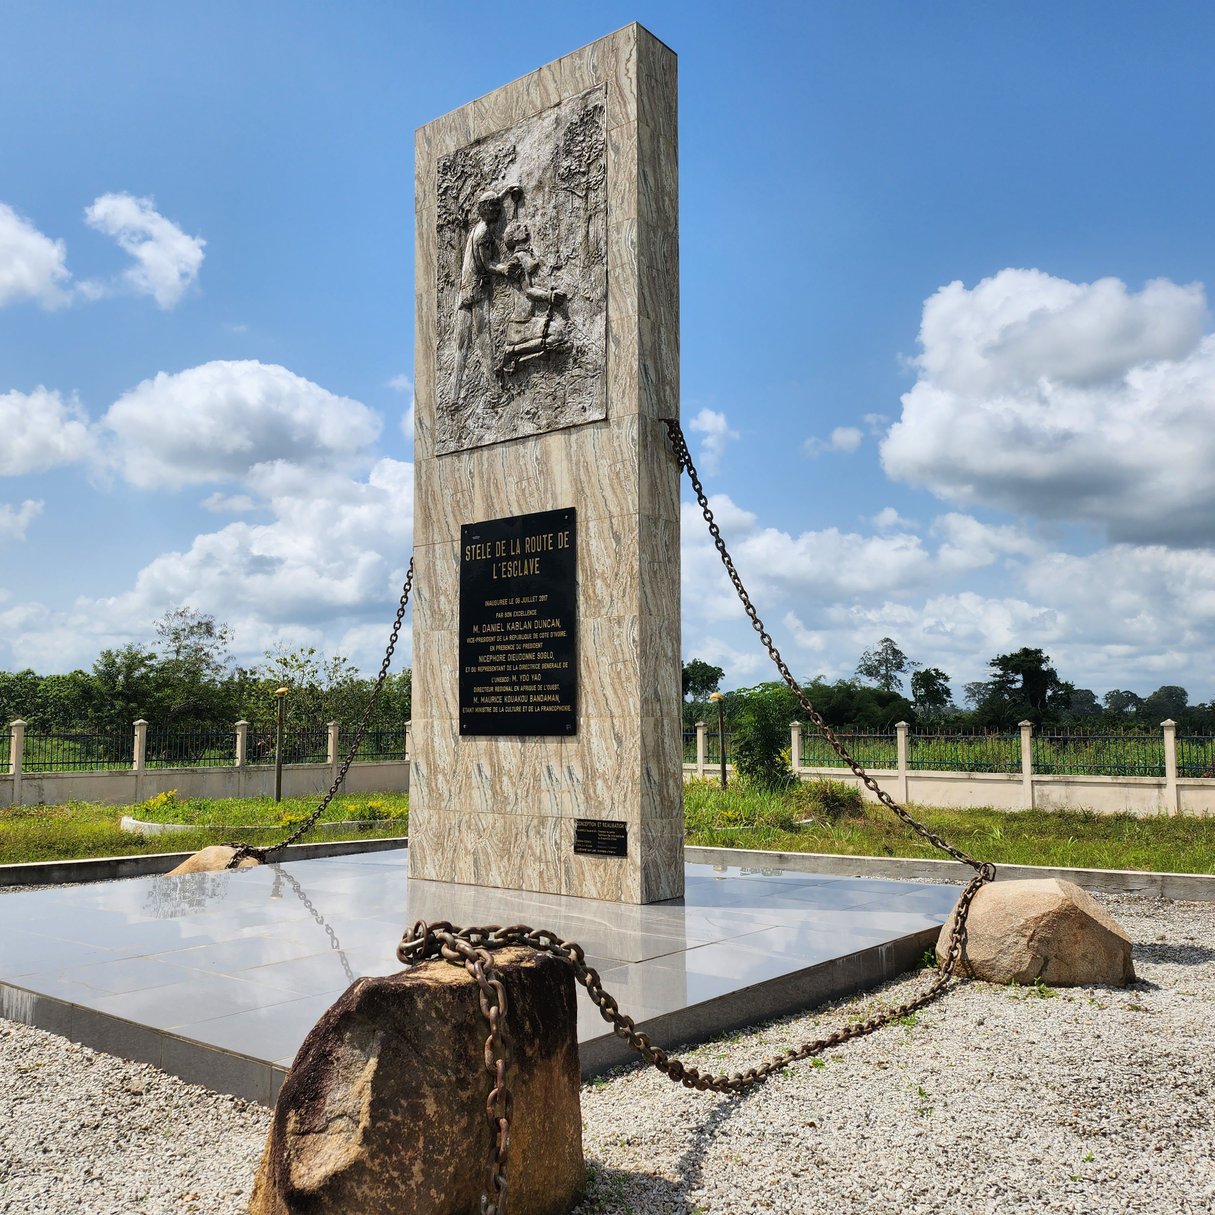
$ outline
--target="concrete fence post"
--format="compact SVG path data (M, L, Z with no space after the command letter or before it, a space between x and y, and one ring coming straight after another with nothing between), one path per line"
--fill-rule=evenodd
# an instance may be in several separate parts
M132 769L139 774L144 771L146 760L146 746L148 722L142 718L134 721L134 735Z
M696 774L698 779L705 779L706 753L706 723L702 720L695 723L696 739Z
M908 739L909 723L902 721L895 723L896 737L897 770L898 774L897 784L899 801L904 804L908 799L909 782L908 777Z
M802 723L797 720L790 722L791 756L791 767L795 776L800 780L801 758Z
M248 760L248 736L249 722L243 719L235 723L235 758L234 767L241 768L246 767Z
M1176 723L1172 718L1162 722L1165 775L1165 803L1168 814L1177 815L1181 810L1178 783L1178 772L1176 746Z
M339 761L339 735L340 727L338 721L330 721L327 725L327 763L332 767L336 768Z
M23 719L17 718L10 723L10 732L9 768L12 779L12 804L17 805L22 804L21 791L23 756L25 732L27 723Z
M1033 809L1035 802L1033 774L1033 748L1032 743L1033 723L1027 720L1019 722L1021 754L1021 767L1024 799L1028 809Z

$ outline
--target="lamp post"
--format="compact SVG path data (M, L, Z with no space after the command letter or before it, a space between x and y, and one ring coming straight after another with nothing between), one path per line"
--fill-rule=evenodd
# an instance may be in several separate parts
M274 799L277 804L282 801L283 741L284 733L285 699L289 689L284 686L275 691L277 703L275 754L275 782Z
M710 701L716 702L718 711L719 733L720 776L722 789L727 789L727 762L724 735L724 697L722 693L714 691L709 697Z

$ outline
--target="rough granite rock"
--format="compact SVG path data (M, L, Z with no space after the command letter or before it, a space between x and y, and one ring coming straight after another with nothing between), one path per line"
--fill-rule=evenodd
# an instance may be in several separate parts
M487 1028L474 982L463 967L434 958L396 975L356 980L306 1037L280 1093L249 1207L251 1215L334 1215L368 1211L379 1215L478 1215L489 1142L485 1103L490 1081L483 1062ZM514 946L495 955L507 996L507 1025L516 1058L509 1082L514 1101L507 1177L510 1215L557 1215L573 1208L584 1186L574 977L567 961Z
M1039 980L1050 985L1125 985L1135 980L1129 937L1092 897L1075 884L1057 878L993 882L981 888L973 900L966 924L966 939L957 972L994 983L1033 983ZM938 937L937 956L940 961L948 949L953 920L952 914Z
M189 857L169 872L166 876L170 876L200 872L216 872L225 870L236 851L234 847L227 845L216 845L204 848ZM238 863L237 868L257 867L260 863L255 857L245 857Z

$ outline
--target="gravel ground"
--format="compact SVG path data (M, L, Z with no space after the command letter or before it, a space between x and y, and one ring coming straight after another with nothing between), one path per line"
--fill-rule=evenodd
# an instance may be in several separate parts
M1211 1116L1215 1076L1215 905L1112 896L1101 899L1132 936L1139 982L1130 988L1018 989L966 983L913 1019L831 1052L820 1067L802 1062L739 1100L689 1092L651 1071L629 1070L583 1088L585 1143L593 1177L581 1215L623 1211L639 1215L751 1212L1124 1212L1195 1213L1215 1210L1215 1132ZM146 1065L124 1063L30 1028L0 1020L0 1212L209 1215L243 1212L268 1122L267 1110L182 1083ZM863 999L707 1044L687 1054L702 1067L732 1071L821 1032L824 1025L902 995L924 979L912 976Z

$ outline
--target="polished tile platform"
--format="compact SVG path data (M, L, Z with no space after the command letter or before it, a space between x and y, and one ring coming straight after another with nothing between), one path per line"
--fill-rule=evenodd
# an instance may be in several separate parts
M355 977L399 970L394 951L405 927L417 920L449 920L457 925L526 923L580 942L618 1004L666 1048L802 1008L876 984L914 965L935 936L958 894L957 887L688 863L685 898L644 906L408 880L405 848L217 874L139 878L0 896L0 1014L163 1069L214 1089L270 1103L308 1029ZM582 994L579 1018L582 1065L587 1075L635 1058Z

